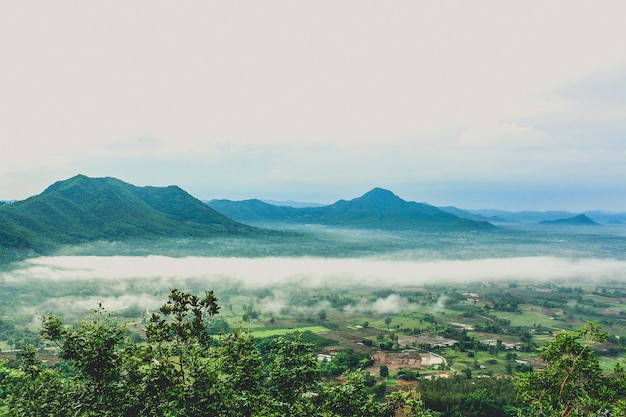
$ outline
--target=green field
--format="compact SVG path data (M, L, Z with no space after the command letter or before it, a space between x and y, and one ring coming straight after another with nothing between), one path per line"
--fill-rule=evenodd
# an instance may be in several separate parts
M256 338L264 338L268 337L281 336L292 333L297 331L299 332L310 331L314 333L323 333L330 332L330 329L322 326L301 326L303 327L291 328L278 328L274 329L254 330L250 333Z

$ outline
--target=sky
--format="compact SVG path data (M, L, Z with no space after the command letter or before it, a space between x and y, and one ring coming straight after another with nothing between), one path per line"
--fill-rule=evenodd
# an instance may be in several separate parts
M42 192L48 185L80 173L94 177L112 176L136 185L178 185L198 198L297 200L326 203L358 197L376 186L390 189L405 200L465 208L495 208L509 210L546 210L550 209L626 211L626 33L624 1L365 1L121 1L93 2L63 1L0 2L0 199L22 199Z

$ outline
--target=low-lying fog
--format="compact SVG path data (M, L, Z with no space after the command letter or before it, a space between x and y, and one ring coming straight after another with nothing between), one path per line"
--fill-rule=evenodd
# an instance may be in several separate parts
M27 260L12 269L0 272L0 286L4 294L14 294L15 310L10 313L6 304L1 314L17 313L37 317L49 312L76 317L101 303L110 311L127 308L145 309L160 306L165 300L171 287L200 294L205 290L215 290L223 306L231 294L252 291L256 293L266 290L260 303L265 311L277 311L290 300L288 294L300 290L322 289L326 291L341 290L411 287L445 284L512 280L521 281L622 281L626 279L626 239L623 228L607 228L587 232L573 229L549 232L544 229L532 231L507 230L483 234L461 233L438 234L394 233L388 232L315 230L316 237L253 242L234 239L218 241L196 241L180 240L144 246L140 243L97 243L81 247L65 248L61 256L43 257ZM366 305L352 305L348 308L393 313L403 301L394 295L377 299L369 297Z
M131 257L62 256L37 258L23 262L20 268L0 274L0 281L4 287L19 291L24 290L46 295L34 305L22 304L18 310L21 314L32 316L36 328L36 318L51 311L68 319L76 319L101 303L107 310L112 311L134 308L139 310L152 309L162 305L171 287L200 294L205 290L215 290L223 306L232 290L258 293L266 289L265 295L255 303L260 311L277 313L290 304L293 292L316 289L330 290L421 287L425 286L452 283L513 280L534 281L600 281L621 280L626 277L626 261L613 259L578 259L547 257L525 257L465 260L413 261L400 261L369 258L336 259L307 257L299 258L238 258L204 257L173 258L161 256ZM385 297L372 298L347 306L347 310L376 312L382 314L395 313L404 302L401 298L393 294ZM328 306L315 305L312 310L319 310Z
M313 288L330 286L340 288L363 286L387 288L410 286L422 286L426 284L505 280L556 280L569 279L610 280L626 278L626 261L611 259L575 259L548 257L525 257L465 260L411 261L382 260L377 258L341 259L305 257L299 258L227 258L205 257L172 258L161 256L133 257L62 256L35 258L22 263L21 268L0 274L0 279L7 283L28 280L47 282L51 285L64 281L96 281L101 283L140 280L152 286L176 286L190 280L204 282L208 285L236 285L254 289L272 288L295 285Z

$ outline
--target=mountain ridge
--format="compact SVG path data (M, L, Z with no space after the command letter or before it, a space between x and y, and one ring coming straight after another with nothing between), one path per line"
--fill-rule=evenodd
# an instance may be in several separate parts
M180 237L209 236L229 234L247 235L258 233L258 229L236 222L215 211L177 186L161 187L138 187L110 177L90 178L83 175L78 175L69 179L55 182L40 194L14 203L0 206L0 246L7 250L15 249L41 253L62 244L76 244L98 240L119 240L135 238Z
M341 199L332 204L320 207L278 207L256 200L233 201L229 200L212 200L208 204L217 211L240 222L259 221L320 224L340 226L393 229L431 228L466 229L485 230L495 227L489 223L464 219L427 204L405 201L389 190L377 187L356 198L349 200Z
M600 226L600 224L594 221L584 214L582 214L572 217L565 218L553 220L546 220L539 223L545 225L561 225L565 226L569 225L574 226Z
M536 224L546 220L548 221L571 218L583 213L592 220L600 224L621 224L626 223L626 212L609 212L601 210L592 210L579 213L561 210L535 211L528 210L524 211L509 211L493 209L461 209L454 207L440 207L442 210L451 212L464 218L477 219L485 219L491 222L500 223L511 223Z

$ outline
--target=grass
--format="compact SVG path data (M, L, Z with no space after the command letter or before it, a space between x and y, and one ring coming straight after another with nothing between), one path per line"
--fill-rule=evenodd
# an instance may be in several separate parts
M387 387L392 387L399 386L399 384L396 379L392 378L386 378L384 381Z
M612 358L600 356L599 358L600 362L600 366L603 372L607 373L611 373L614 369L615 366L618 362L623 366L626 359L622 354L622 356L614 357L610 357Z
M254 330L250 333L256 338L263 338L277 336L282 336L297 331L302 332L306 331L310 331L314 333L321 333L330 332L330 329L322 326L302 326L304 327L284 328L271 329L259 330Z
M551 314L549 310L533 305L523 305L519 307L523 314L512 312L508 312L496 311L492 313L499 317L510 320L512 327L521 326L527 328L536 328L539 324L543 328L552 328L555 324L554 320L550 320Z

